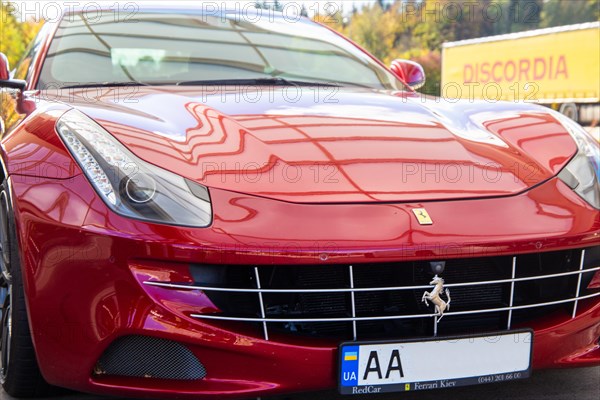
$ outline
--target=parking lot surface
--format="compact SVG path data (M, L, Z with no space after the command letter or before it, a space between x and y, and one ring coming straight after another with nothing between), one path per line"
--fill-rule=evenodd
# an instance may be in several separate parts
M364 400L368 399L375 400L501 400L564 400L568 399L587 400L598 400L600 392L600 367L593 368L541 371L535 372L531 379L500 384L494 384L466 387L454 389L384 395L356 396L339 396L334 392L328 392L286 396L269 399L264 398L261 400L324 400L343 399ZM129 400L122 398L114 398L75 394L71 394L52 398L52 400ZM15 400L2 391L0 395L0 400Z

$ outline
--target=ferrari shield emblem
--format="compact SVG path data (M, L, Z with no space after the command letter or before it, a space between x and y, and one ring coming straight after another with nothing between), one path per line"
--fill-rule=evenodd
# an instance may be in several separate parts
M425 208L418 208L416 209L412 209L412 210L416 217L420 225L431 225L434 223Z

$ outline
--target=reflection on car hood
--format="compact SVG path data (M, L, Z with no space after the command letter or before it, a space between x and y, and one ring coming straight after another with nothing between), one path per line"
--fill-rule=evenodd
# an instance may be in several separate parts
M59 97L95 119L140 158L208 186L293 202L405 202L514 195L554 176L576 152L576 145L563 127L541 107L526 104L471 102L453 102L407 93L382 92L368 89L287 87L145 87L101 89L90 98L90 89L70 91L68 99Z

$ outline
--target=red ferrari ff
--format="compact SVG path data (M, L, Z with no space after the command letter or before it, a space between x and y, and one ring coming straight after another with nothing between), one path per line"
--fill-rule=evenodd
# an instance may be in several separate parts
M600 160L598 143L577 124L551 110L533 104L443 100L414 92L426 80L421 67L408 61L396 60L389 69L362 49L321 24L272 12L148 6L133 15L69 9L58 22L48 22L12 74L3 55L0 59L2 96L0 217L2 330L1 381L8 394L19 397L38 396L57 386L88 392L160 398L228 399L337 388L342 395L410 391L528 378L533 369L600 365Z

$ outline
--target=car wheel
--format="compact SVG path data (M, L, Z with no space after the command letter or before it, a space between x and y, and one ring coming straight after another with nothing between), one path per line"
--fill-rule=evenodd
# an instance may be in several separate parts
M559 112L578 123L579 118L579 114L577 105L573 103L565 103L560 106Z
M5 180L0 187L0 264L1 270L0 285L1 324L0 335L1 350L0 359L0 381L3 387L8 394L15 397L28 397L43 396L51 393L51 388L44 380L38 367L30 332L25 302L15 226L7 182Z

